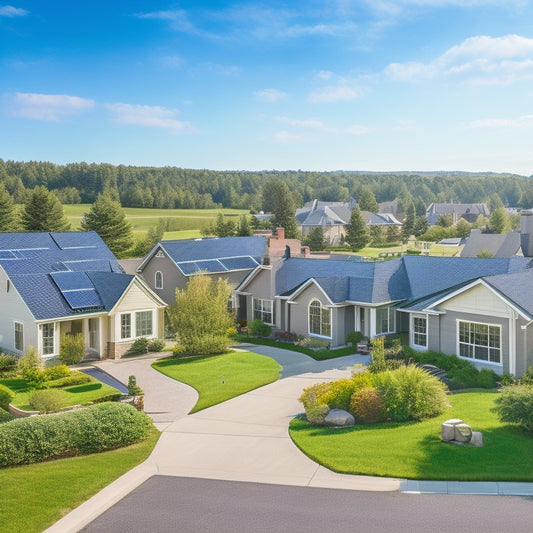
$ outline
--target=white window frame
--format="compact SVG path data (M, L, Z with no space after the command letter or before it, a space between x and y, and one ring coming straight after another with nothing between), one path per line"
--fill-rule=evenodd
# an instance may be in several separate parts
M253 298L253 313L254 319L258 319L262 320L265 324L274 325L274 301L269 299ZM270 315L270 320L268 320L268 315ZM270 309L267 308L270 307Z
M15 350L22 352L24 351L24 324L20 322L16 321L14 321L14 346ZM17 336L20 335L20 345L18 345L17 340ZM17 333L17 326L19 325L20 329Z
M376 331L376 335L384 335L394 333L396 332L396 308L391 306L385 306L376 308L376 315L375 313L376 321L375 327ZM381 324L379 324L378 317L379 313L387 311L387 330L381 330Z
M156 336L156 310L152 308L150 309L141 309L133 311L126 311L118 314L117 319L118 339L121 341L133 340L140 337L153 338ZM148 335L137 335L137 313L151 312L151 327L152 333ZM122 327L122 318L129 315L130 319L130 337L124 337Z
M133 331L132 320L132 315L131 311L126 313L121 313L119 317L119 323L120 339L123 340L134 338L131 336ZM124 335L124 329L128 327L129 333L128 337ZM129 323L127 324L123 323L123 318L126 319L124 318L129 317Z
M496 324L457 319L456 322L456 352L458 357L468 360L501 367L503 363L502 360L502 325ZM483 334L475 332L475 326L483 326L487 327L487 345L477 342L475 337ZM469 331L469 343L461 339L461 324L465 324L474 325L474 331ZM498 346L491 346L491 334L491 327L498 331ZM471 347L471 356L465 355L461 355L461 346L467 347ZM487 349L487 360L476 356L476 352L481 352L483 349ZM496 353L498 354L498 361L491 360L491 356Z
M58 354L57 331L57 323L51 322L40 324L39 331L39 340L41 349L41 353L43 358L47 358L52 357ZM52 335L47 337L47 339L52 338L52 351L49 353L45 353L45 343L44 330L46 328L51 327L52 331Z
M154 281L154 285L155 289L163 289L163 274L161 271L157 271L155 272ZM159 280L159 284L158 282Z
M328 339L332 339L332 314L331 309L324 306L321 301L315 298L309 302L308 309L308 335L310 336ZM312 331L312 318L311 309L318 309L318 334L316 331ZM329 320L325 321L326 316ZM318 306L313 304L318 303Z
M424 349L428 349L428 319L427 315L413 314L411 317L411 345L416 348ZM424 331L417 331L417 327L416 324L419 320L424 322ZM420 337L424 337L424 343L416 342L422 338Z

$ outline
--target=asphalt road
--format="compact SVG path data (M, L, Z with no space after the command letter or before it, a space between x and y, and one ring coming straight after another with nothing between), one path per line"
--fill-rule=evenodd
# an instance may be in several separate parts
M532 532L533 499L520 497L459 495L439 495L366 492L332 489L325 489L162 476L153 476L81 531L89 533L135 533L139 532L222 533L282 533L360 533L419 533L478 533L507 532L518 533Z

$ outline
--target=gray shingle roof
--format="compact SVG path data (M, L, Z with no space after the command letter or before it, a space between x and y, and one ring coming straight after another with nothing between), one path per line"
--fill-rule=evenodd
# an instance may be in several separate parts
M461 257L477 257L482 250L487 250L491 252L493 257L511 257L517 254L521 246L520 232L512 232L505 234L484 234L479 231L472 230L470 237L467 240L461 253Z

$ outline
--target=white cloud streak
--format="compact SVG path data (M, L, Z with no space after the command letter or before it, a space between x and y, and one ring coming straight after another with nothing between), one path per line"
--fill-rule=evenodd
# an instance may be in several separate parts
M533 125L533 115L526 115L513 119L490 118L481 120L473 121L469 124L471 128L500 129L516 129L531 128Z
M114 115L114 122L122 124L134 125L148 127L164 129L176 133L196 133L199 131L189 122L176 119L177 111L158 106L134 105L123 103L114 103L112 104L106 104L106 108Z
M480 84L495 84L506 85L519 81L533 78L533 39L528 38L517 35L509 35L502 37L478 36L470 37L458 45L454 46L432 61L425 63L415 61L404 63L392 63L385 68L384 73L388 78L398 81L415 81L441 77Z
M4 6L0 6L0 17L5 17L12 18L26 16L29 14L29 11L21 8L17 8L10 5L6 5Z
M308 95L308 101L312 103L329 103L341 101L350 101L358 98L361 94L360 90L354 85L349 85L342 82L337 85L332 85L314 90Z
M275 103L279 101L286 100L288 97L287 93L270 88L254 92L254 97L258 100L269 103Z
M67 95L27 93L16 93L14 99L14 105L13 112L15 115L38 120L53 121L58 121L63 118L81 113L86 110L94 107L94 101L90 99Z

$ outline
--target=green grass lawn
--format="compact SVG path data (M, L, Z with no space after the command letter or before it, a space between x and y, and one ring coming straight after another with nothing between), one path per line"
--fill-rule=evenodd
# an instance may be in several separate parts
M159 437L159 432L154 429L148 439L124 448L86 456L61 459L42 463L1 469L0 474L2 481L2 496L0 500L0 533L29 533L42 531L125 473L142 462L149 456Z
M290 425L290 435L297 446L312 459L332 470L344 473L428 480L491 481L533 481L533 438L522 432L515 426L500 423L495 413L491 412L497 392L481 390L473 392L450 395L451 407L442 416L418 422L378 424L336 429L314 426L300 419L294 419ZM459 446L440 442L440 424L450 418L460 418L475 430L483 433L484 447Z
M230 352L221 355L180 358L165 358L153 363L152 367L170 377L194 387L199 392L199 400L190 412L193 413L222 402L277 380L281 367L276 361L268 357L248 352Z
M164 233L163 240L174 240L191 239L202 238L201 230L196 230L192 230L170 231Z
M97 380L91 376L91 381L88 383L62 388L67 393L66 406L90 403L111 395L120 394L118 390ZM33 391L28 389L25 379L17 378L0 380L0 383L8 387L16 393L15 397L11 403L18 408L25 410L33 410L33 408L29 403L29 398Z

